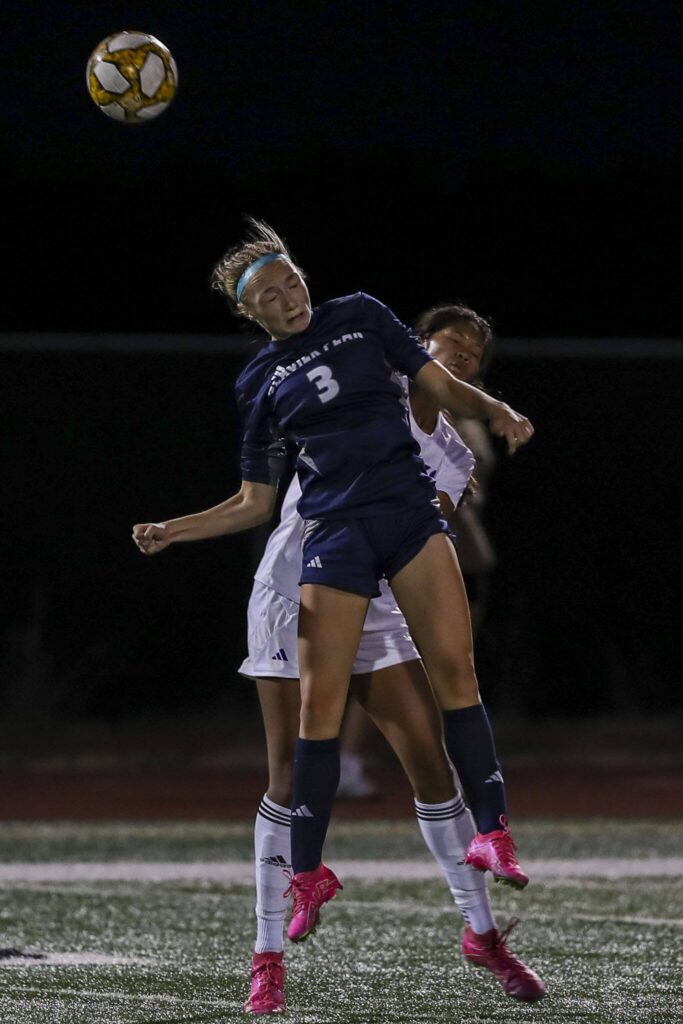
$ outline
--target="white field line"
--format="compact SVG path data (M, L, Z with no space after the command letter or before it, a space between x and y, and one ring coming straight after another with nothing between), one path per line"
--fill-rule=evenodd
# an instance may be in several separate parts
M0 864L0 883L27 882L42 882L49 883L110 881L123 882L160 882L191 881L224 884L252 884L254 876L253 864L245 861L184 862L113 861L109 862L68 862L8 863ZM524 866L533 880L581 878L683 877L683 857L636 859L615 858L549 859L525 861ZM420 860L334 860L333 868L342 879L415 881L442 877L436 862Z
M127 957L90 952L84 953L47 953L33 959L29 953L29 958L19 956L0 959L0 970L14 967L23 969L44 966L157 966L158 962L150 958L136 957Z
M13 986L10 993L5 996L5 1000L15 1002L19 995L38 996L42 1000L50 999L51 1008L57 1002L67 999L78 999L105 1002L113 1000L136 1004L136 1003L169 1004L200 1010L204 1009L237 1010L241 1011L242 1003L234 1000L192 999L185 995L179 996L162 993L130 993L118 991L102 990L93 991L75 988L70 989L59 987L52 989L48 987ZM44 964L50 962L47 960L35 962ZM21 964L25 968L27 964ZM182 1018L187 1021L187 1017Z
M423 914L434 920L435 908L428 902L419 902L415 899L399 900L354 900L344 896L343 906L346 911L357 909L360 914L372 910L399 915L406 915L413 918L417 915ZM605 914L591 914L569 911L565 909L563 915L564 921L583 921L601 923L609 922L624 925L683 929L683 918L659 918ZM556 918L534 912L532 921L553 923ZM440 908L440 913L459 915L456 905L445 905Z

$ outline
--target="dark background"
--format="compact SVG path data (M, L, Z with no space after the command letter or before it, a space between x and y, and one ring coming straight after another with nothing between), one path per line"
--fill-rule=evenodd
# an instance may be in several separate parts
M243 213L264 216L286 237L309 276L314 302L362 288L389 303L406 322L435 300L462 299L494 319L499 336L538 339L531 355L501 343L488 386L532 417L539 435L527 451L500 464L487 513L501 562L478 656L484 694L505 715L647 714L682 706L675 679L674 593L681 367L678 202L682 171L680 13L674 5L479 3L141 4L57 5L37 0L5 11L0 113L4 249L1 351L3 564L0 698L6 715L128 716L143 712L252 707L254 695L234 675L243 652L246 601L260 537L234 537L141 560L128 538L132 522L190 512L224 499L238 484L239 431L231 388L245 356L227 336L238 329L206 283L212 266L241 230ZM171 48L180 66L180 90L172 107L155 122L138 127L119 126L97 111L85 92L85 63L99 39L124 27L153 32ZM172 351L186 334L225 337L225 351ZM134 338L113 343L101 333L164 335L166 351L144 352ZM616 342L583 351L575 338L644 338L634 357ZM48 352L44 332L73 333Z

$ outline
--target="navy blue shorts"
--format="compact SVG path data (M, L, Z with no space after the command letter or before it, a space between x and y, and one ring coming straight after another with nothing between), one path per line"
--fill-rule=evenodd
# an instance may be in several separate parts
M302 551L303 565L300 583L316 583L368 597L379 597L378 580L385 576L389 581L416 556L432 535L449 532L447 525L434 505L428 504L394 514L362 519L306 520Z

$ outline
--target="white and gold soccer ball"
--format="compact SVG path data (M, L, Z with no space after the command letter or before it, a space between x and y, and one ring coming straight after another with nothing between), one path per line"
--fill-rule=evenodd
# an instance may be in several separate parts
M156 38L144 32L123 31L105 38L95 49L88 60L86 77L89 94L100 110L111 118L129 124L140 124L155 118L166 109L176 93L178 78L177 65L168 48Z

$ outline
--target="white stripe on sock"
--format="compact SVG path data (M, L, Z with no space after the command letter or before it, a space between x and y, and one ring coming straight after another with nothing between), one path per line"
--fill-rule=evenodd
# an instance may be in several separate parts
M417 817L423 820L441 820L458 816L466 810L466 806L462 797L458 794L456 797L443 803L433 804L427 804L414 800Z
M464 864L467 847L475 833L472 817L465 807L459 794L455 799L444 804L425 805L415 801L419 827L428 848L438 863L447 881L454 900L464 920L478 933L483 933L495 926L484 875ZM446 817L431 817L430 812L439 813Z
M291 809L276 804L265 796L261 800L258 813L272 821L288 826L291 826Z
M282 896L288 884L283 870L291 866L290 834L291 830L290 810L274 803L264 795L256 817L254 834L257 934L254 951L258 953L269 951L282 952L285 913L288 901Z

